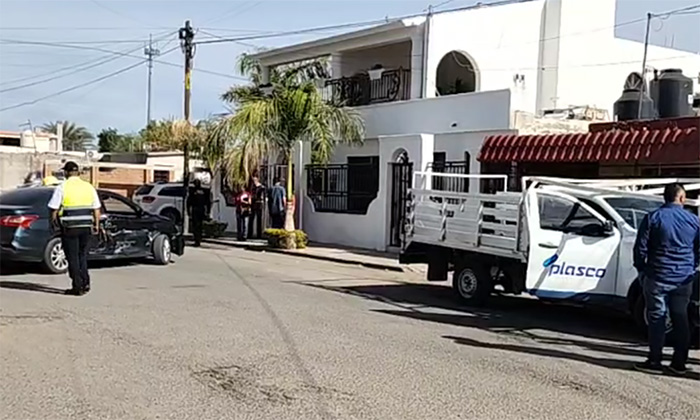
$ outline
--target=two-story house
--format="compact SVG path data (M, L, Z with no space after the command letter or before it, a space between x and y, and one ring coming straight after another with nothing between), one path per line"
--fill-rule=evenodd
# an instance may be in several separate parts
M330 165L322 167L310 166L308 150L299 154L297 165L297 201L301 224L312 240L382 250L399 245L406 198L406 188L412 181L412 170L428 170L481 173L477 157L485 136L515 133L518 112L538 116L557 109L579 107L601 110L611 119L613 103L621 94L626 77L632 72L641 72L643 44L615 37L615 0L531 0L490 7L484 6L400 20L353 32L262 52L255 55L265 69L309 59L324 58L329 62L330 79L325 81L326 94L335 95L360 112L366 124L366 140L364 146L356 148L338 147ZM660 69L679 68L693 77L700 72L700 56L676 50L651 46L648 52L647 65ZM480 187L475 180L457 187L466 190ZM585 123L578 131L586 131Z

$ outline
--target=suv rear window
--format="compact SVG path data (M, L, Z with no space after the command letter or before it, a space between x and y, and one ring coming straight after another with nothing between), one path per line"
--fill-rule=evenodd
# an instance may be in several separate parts
M135 190L134 195L146 195L150 193L152 191L153 187L152 185L143 185L141 186Z
M171 187L165 187L161 189L158 193L159 196L174 197L184 197L184 187L180 186L173 186Z

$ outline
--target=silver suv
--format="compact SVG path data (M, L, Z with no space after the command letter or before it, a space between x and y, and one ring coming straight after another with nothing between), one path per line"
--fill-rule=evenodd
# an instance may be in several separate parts
M154 214L158 214L169 218L177 222L181 221L182 213L182 206L184 195L184 188L182 183L153 183L143 185L134 192L133 201L139 205L147 212Z

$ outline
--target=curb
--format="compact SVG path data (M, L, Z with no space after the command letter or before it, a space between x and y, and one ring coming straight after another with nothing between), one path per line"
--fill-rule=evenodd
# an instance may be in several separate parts
M233 244L229 242L208 238L210 239L202 239L202 242L226 246L243 249L250 251L263 252L269 252L305 258L339 263L351 265L358 265L366 268L399 272L407 271L402 267L394 265L361 261L354 260L338 257L309 254L301 252L270 247L266 245L249 245Z

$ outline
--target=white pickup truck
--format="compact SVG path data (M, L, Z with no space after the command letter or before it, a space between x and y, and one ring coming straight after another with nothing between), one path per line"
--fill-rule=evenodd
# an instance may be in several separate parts
M662 192L665 183L682 182L688 191L700 190L700 179L683 180L669 179L641 180L580 180L538 177L524 179L522 192L498 191L490 194L432 190L431 186L435 177L457 178L439 185L459 185L484 176L416 172L409 205L401 261L405 263L423 262L428 264L428 281L447 281L449 271L453 270L453 287L456 294L468 304L483 305L497 286L504 292L516 294L527 292L542 299L575 301L585 304L597 304L621 308L630 312L639 324L644 325L644 304L636 270L632 263L637 227L644 215L663 204ZM691 306L693 319L697 324L697 284ZM699 200L688 200L687 209L698 215Z

